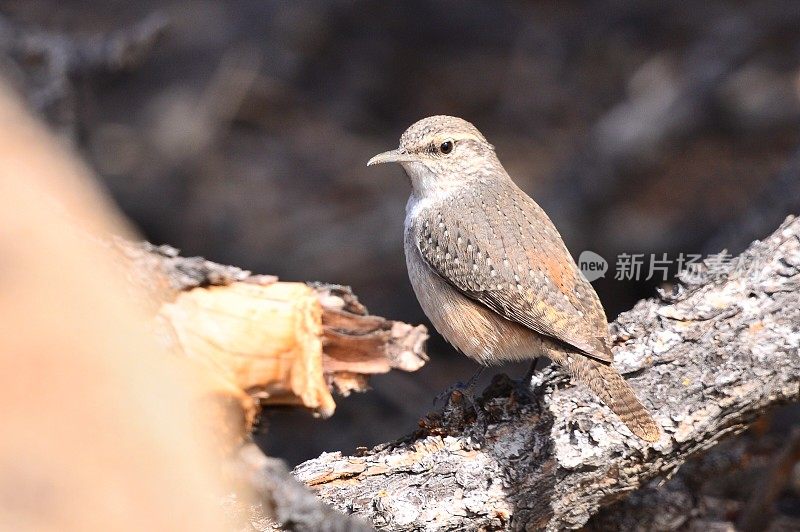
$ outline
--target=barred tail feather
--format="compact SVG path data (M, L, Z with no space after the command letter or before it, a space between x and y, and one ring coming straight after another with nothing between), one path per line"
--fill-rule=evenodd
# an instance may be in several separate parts
M618 372L608 364L595 360L574 352L560 351L551 355L552 360L563 367L578 380L587 385L620 419L637 437L649 442L654 442L660 439L661 428L649 412L641 403L630 386Z

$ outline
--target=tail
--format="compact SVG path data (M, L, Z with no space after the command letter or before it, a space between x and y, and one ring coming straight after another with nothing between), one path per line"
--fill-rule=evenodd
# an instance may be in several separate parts
M636 436L649 442L659 441L661 429L659 425L648 411L641 403L630 386L611 365L593 359L581 354L564 350L551 353L550 358L564 368L578 380L586 384L620 419Z

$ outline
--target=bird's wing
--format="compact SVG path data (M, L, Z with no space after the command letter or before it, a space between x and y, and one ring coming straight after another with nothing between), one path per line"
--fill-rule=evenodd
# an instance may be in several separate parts
M500 186L483 186L477 195L474 190L454 193L440 206L421 209L412 222L415 239L422 257L435 272L464 294L488 307L508 319L519 323L541 334L561 341L598 360L611 362L612 354L607 345L607 322L603 308L590 284L583 278L553 224L541 208L513 184Z

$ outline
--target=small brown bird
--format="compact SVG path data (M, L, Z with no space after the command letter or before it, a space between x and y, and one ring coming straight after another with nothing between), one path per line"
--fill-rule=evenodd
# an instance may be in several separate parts
M590 388L640 439L658 441L660 427L636 397L632 389L613 367L605 313L594 289L582 276L556 228L543 210L511 180L488 141L471 123L453 116L432 116L415 123L400 137L400 148L374 156L367 164L400 163L411 180L412 190L405 212L405 255L411 283L424 312L444 338L462 352L483 365L548 357Z

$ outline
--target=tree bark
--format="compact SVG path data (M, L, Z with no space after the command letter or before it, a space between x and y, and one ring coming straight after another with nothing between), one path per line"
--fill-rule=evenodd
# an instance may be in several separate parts
M516 530L579 528L602 507L620 499L653 479L672 476L688 458L745 429L756 416L772 406L800 398L800 219L790 218L766 240L754 243L740 256L723 264L709 262L691 274L684 274L672 292L637 304L611 324L616 367L623 373L665 430L660 441L651 446L636 438L584 386L572 384L561 370L551 367L538 375L538 389L528 395L505 376L498 376L478 401L487 425L478 424L473 410L455 393L443 411L424 418L415 434L351 457L331 452L297 466L294 474L334 507L366 518L381 530L442 530L487 529Z
M776 504L777 497L782 491L791 498L792 489L797 491L789 477L800 457L800 428L787 434L776 431L772 433L763 432L773 416L767 415L759 419L750 430L740 436L731 438L682 466L679 472L667 482L654 482L640 489L624 500L603 509L591 518L583 530L587 532L617 530L635 532L697 530L725 530L781 532L788 530L800 530L800 518L792 509L791 504Z

